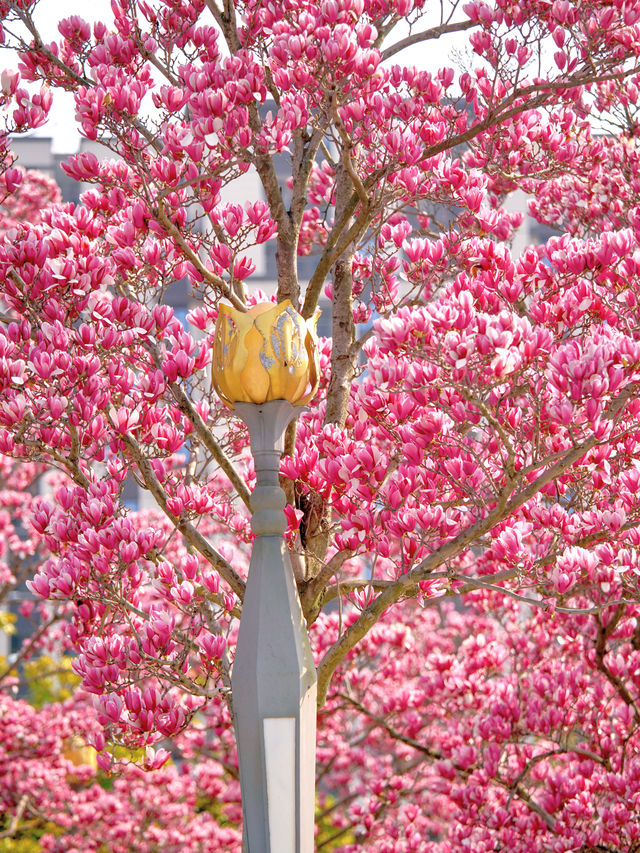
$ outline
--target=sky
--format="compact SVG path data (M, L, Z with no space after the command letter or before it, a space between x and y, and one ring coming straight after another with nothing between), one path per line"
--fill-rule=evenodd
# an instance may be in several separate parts
M45 42L57 39L59 35L57 27L59 20L77 14L90 23L100 20L111 23L113 19L110 0L40 0L36 8L35 19ZM75 109L72 95L57 90L54 94L54 102L49 121L44 127L34 132L34 135L53 138L53 149L59 153L71 153L77 150L80 138L74 120ZM466 40L466 33L452 37L446 45L430 42L427 49L424 44L411 47L393 59L405 64L414 64L435 72L441 67L452 63L448 51L462 48ZM17 63L15 56L5 55L2 62L3 67L14 67Z
M73 15L78 15L91 24L99 20L113 21L110 0L39 0L34 17L45 42L59 39L58 22ZM75 109L73 95L56 90L54 97L54 102L49 121L44 127L35 132L35 135L53 138L53 149L58 153L72 153L78 149L80 137L75 121Z

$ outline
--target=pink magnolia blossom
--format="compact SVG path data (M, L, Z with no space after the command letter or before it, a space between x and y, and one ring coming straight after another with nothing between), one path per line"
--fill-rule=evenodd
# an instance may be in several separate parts
M39 841L43 850L240 850L241 821L228 687L252 539L249 495L256 479L245 429L215 397L209 381L213 329L222 297L241 308L269 298L257 290L257 250L275 258L278 300L289 299L310 319L323 297L330 335L319 340L320 390L290 436L281 464L290 550L319 675L318 849L381 853L630 851L640 842L637 731L640 505L640 381L637 111L640 6L636 3L469 2L434 25L428 5L410 0L340 0L237 3L233 15L186 0L114 3L110 20L90 26L79 15L62 19L54 42L18 35L33 28L30 3L0 3L4 42L19 50L20 71L1 74L0 364L0 601L10 600L24 581L35 598L20 610L33 629L0 679L3 813L52 824ZM79 131L112 155L82 151L65 161L66 175L86 185L78 205L62 204L52 183L14 163L7 134L43 125L56 88L73 93ZM10 695L25 661L47 654L70 655L81 685L69 700L39 709ZM402 48L460 30L469 41L468 68L406 66ZM515 188L528 193L530 214L557 233L520 251L510 244L524 217L505 203ZM69 766L64 741L75 736L96 749L96 765ZM183 278L192 289L186 323L172 306L172 287ZM131 488L145 494L144 509L130 508ZM297 256L306 256L308 280L300 281ZM410 42L394 28L410 21ZM111 791L98 783L113 772Z

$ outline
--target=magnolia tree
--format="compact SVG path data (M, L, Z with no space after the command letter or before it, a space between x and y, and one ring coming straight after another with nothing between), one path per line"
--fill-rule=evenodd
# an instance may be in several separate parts
M25 657L44 647L72 653L82 687L62 705L31 712L7 695L5 753L12 762L2 785L7 837L32 817L51 822L42 849L146 849L134 835L132 803L183 803L145 820L148 849L240 850L230 676L251 540L248 504L254 477L246 430L212 393L209 380L213 326L222 297L241 311L264 297L252 284L254 246L276 257L278 301L288 299L309 319L324 295L330 302L331 336L320 341L321 384L315 400L288 434L280 473L289 500L287 536L318 668L318 850L427 851L636 851L640 844L640 597L638 593L640 488L640 209L637 131L640 73L640 2L537 0L430 4L403 0L112 1L113 19L90 26L77 16L60 21L58 40L47 44L38 32L30 0L1 0L5 43L20 50L20 76L43 90L31 95L13 71L2 76L8 130L42 124L56 88L73 93L80 133L105 147L105 160L85 151L66 160L66 174L88 185L78 206L50 204L26 216L18 201L8 204L1 243L0 442L7 477L39 478L28 498L4 497L6 537L19 540L40 620ZM509 243L522 218L503 205L515 188L529 193L531 213L557 233L515 255ZM403 58L409 49L454 37L467 43L456 67L415 68ZM71 771L64 744L74 734L97 749L99 770ZM183 325L171 309L173 284L183 278L192 286L192 309ZM122 491L134 481L156 510L128 510ZM225 203L236 179L251 171L256 196ZM29 779L50 779L48 797L30 798ZM313 275L300 282L297 257L313 257ZM122 771L109 792L96 774ZM6 144L7 193L17 190ZM87 837L87 808L103 822ZM1 578L8 588L17 574L9 565ZM60 719L59 739L41 737ZM25 762L24 743L43 746Z

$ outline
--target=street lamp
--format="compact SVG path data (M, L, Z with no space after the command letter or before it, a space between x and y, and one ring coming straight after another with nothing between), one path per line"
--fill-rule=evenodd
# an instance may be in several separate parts
M318 359L315 321L305 322L288 299L280 304L260 303L243 313L221 303L214 336L212 379L218 395L248 427L256 473L256 485L251 497L252 529L255 534L232 673L232 692L243 807L245 853L314 853L316 672L293 572L283 537L286 528L285 495L279 484L279 466L286 428L318 389Z

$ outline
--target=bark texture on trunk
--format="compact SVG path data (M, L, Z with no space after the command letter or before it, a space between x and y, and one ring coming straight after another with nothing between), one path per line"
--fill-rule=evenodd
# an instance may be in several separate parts
M353 260L356 247L351 243L333 265L332 336L331 373L327 396L325 424L335 424L342 427L346 420L350 391L357 365L356 330L353 318ZM306 496L306 502L303 508L304 516L301 522L301 535L306 553L305 580L309 581L318 575L325 560L329 539L331 516L330 509L319 495ZM336 175L336 203L335 220L339 221L353 196L353 184L346 167L339 164Z

